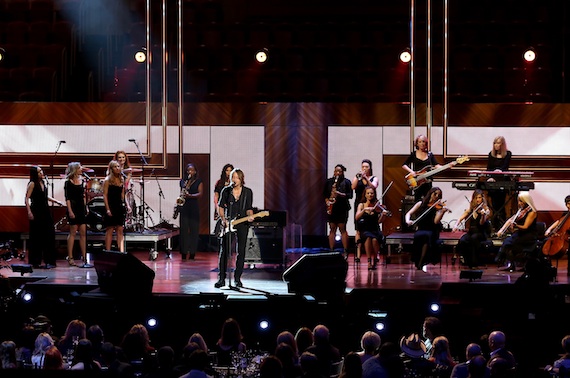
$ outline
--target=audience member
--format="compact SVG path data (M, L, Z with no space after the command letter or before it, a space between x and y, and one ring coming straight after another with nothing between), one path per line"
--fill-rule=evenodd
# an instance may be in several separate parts
M190 371L190 363L189 359L193 352L197 350L204 350L195 342L190 342L182 349L182 357L179 364L174 367L174 371L176 371L179 377L186 374Z
M491 351L489 359L487 365L491 368L491 372L492 371L500 372L508 370L514 370L516 366L516 362L515 358L511 352L506 349L506 337L504 333L500 331L493 331L489 336L488 341L489 347ZM498 362L499 362L495 368L494 364Z
M466 361L458 364L453 367L451 374L451 378L467 378L469 375L469 362L473 357L482 355L482 351L480 345L475 343L470 343L466 348L465 354L466 358Z
M35 341L35 347L31 359L32 366L37 369L43 368L44 361L45 357L45 353L49 347L53 346L54 344L52 337L47 333L43 332L38 335Z
M369 359L377 354L379 348L381 343L381 339L379 335L375 332L371 331L367 331L362 335L361 340L361 347L363 350L357 353L361 359L361 363L363 363Z
M174 369L175 355L174 350L169 346L164 346L159 348L157 352L157 361L158 365L157 369L153 371L146 374L144 378L178 378L180 375L177 374Z
M260 365L259 378L279 378L283 377L283 370L282 365L280 359L275 356L270 355L264 358Z
M307 327L302 327L297 330L295 336L295 342L296 340L299 355L306 351L308 347L312 346L314 339L313 333L311 329Z
M0 344L0 353L1 369L14 369L18 367L16 356L16 346L15 342L7 340Z
M24 326L20 332L19 336L16 341L17 350L16 351L16 358L20 367L27 367L32 366L31 360L33 352L35 348L35 341L37 337L38 333L32 325L29 324Z
M102 328L98 325L92 325L87 329L86 334L86 338L91 341L92 345L93 355L93 359L101 363L101 348L104 341L104 334Z
M119 378L130 378L134 376L134 371L131 365L125 362L119 360L117 350L118 348L109 342L104 342L101 348L102 365L102 369L107 371L109 376Z
M301 369L303 372L302 378L326 378L330 376L328 374L325 376L320 373L320 369L319 362L316 355L312 353L308 352L303 352L300 357L300 363Z
M443 331L441 322L438 318L431 316L425 318L423 323L422 332L423 339L426 349L425 358L431 357L431 352L433 341L437 336L443 335Z
M76 348L75 353L73 360L73 365L71 366L71 370L99 371L101 370L101 366L98 362L93 359L92 350L92 346L91 342L87 339L81 339L78 343Z
M68 350L74 351L77 344L80 339L86 339L86 324L80 320L76 319L69 322L66 329L65 333L56 345L64 357L68 355Z
M55 346L49 346L45 353L43 369L46 370L63 370L65 366L62 355L58 348Z
M188 359L188 363L189 369L188 373L184 374L179 378L210 378L206 371L210 365L209 360L208 354L203 350L198 348L189 355ZM198 344L194 343L190 343L193 344Z
M490 370L486 365L487 361L485 359L482 355L478 355L473 357L470 361L468 365L468 378L490 378Z
M201 349L207 354L209 351L206 343L204 339L200 333L193 333L190 337L188 341L188 344L195 342L199 347Z
M328 328L322 324L316 326L313 331L314 339L313 345L305 350L316 356L320 367L320 373L326 377L330 375L331 368L334 363L341 361L341 356L339 350L330 343L330 333Z
M558 374L560 370L565 370L566 372L570 372L570 335L565 335L561 342L562 349L564 350L564 354L558 360L554 361L553 365L547 365L545 370L553 373Z
M213 349L216 352L217 356L218 365L223 366L229 366L231 363L231 352L246 352L246 345L242 342L243 338L239 324L235 319L229 318L223 324L220 337Z
M295 337L291 332L287 331L283 331L277 336L276 345L280 345L278 344L283 343L290 345L294 353L294 360L295 364L298 364L299 356L299 352L295 338Z
M302 375L302 371L296 360L296 356L294 351L292 347L288 344L282 342L277 345L275 352L275 357L279 359L281 363L282 367L282 374L284 378L296 378Z
M453 359L450 352L449 343L448 339L444 336L439 336L434 339L431 354L429 360L435 363L435 376L440 377L450 377L451 372L456 363Z
M422 377L431 375L435 367L435 363L425 358L426 351L426 347L424 343L421 339L418 334L414 333L406 337L402 337L400 341L400 347L402 352L401 356L404 367L404 377Z
M363 371L361 359L359 355L355 352L349 352L345 357L342 365L342 369L339 378L363 378Z
M155 350L150 344L150 339L146 327L141 324L134 324L131 328L124 336L121 345L122 350L125 356L126 360L133 368L136 372L140 373L152 371L156 367Z

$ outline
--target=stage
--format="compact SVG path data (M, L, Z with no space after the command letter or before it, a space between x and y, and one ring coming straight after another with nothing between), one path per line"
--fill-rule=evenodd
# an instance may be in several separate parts
M365 255L358 264L351 253L347 262L346 289L339 293L323 297L290 293L282 272L296 264L303 255L324 251L286 252L285 265L247 264L242 279L244 287L239 289L228 285L218 289L213 286L217 279L217 252L199 252L194 260L183 260L177 251L158 250L155 260L147 248L132 243L129 253L133 265L124 273L134 291L132 297L119 297L101 292L98 285L97 259L104 259L100 250L89 254L93 269L68 266L66 260L59 260L55 269L35 269L30 273L19 274L6 267L0 273L18 293L10 312L15 319L45 313L57 324L57 332L63 334L67 321L80 316L87 324L103 324L106 336L115 343L134 322L145 322L151 315L160 319L160 331L151 331L151 338L157 346L169 343L180 349L192 332L201 332L210 344L216 341L223 319L231 317L239 318L247 343L269 351L277 334L285 328L293 332L299 327L326 323L331 329L332 337L343 353L358 349L360 335L381 321L386 327L380 333L383 340L397 342L402 335L420 331L423 317L433 315L441 318L452 341L452 354L461 359L466 345L494 329L504 329L509 338L509 345L522 365L534 373L557 354L560 339L570 331L567 320L570 315L570 290L566 256L550 263L558 268L555 280L536 282L524 272L504 272L491 263L477 268L481 273L481 279L460 278L463 272L470 270L453 259L453 245L458 235L446 235L449 245L444 245L441 264L427 266L419 271L410 263L408 250L410 235L393 234L387 241L389 245L403 245L382 256L376 270L368 270ZM153 272L152 291L148 296L136 291L143 287L141 272ZM269 331L260 331L257 323L267 318L273 322ZM528 351L539 341L545 348L529 357ZM22 303L22 293L31 293L34 299L29 303ZM439 312L432 312L429 307L436 302L440 307ZM22 262L15 259L2 264L6 266ZM327 285L326 274L318 277Z

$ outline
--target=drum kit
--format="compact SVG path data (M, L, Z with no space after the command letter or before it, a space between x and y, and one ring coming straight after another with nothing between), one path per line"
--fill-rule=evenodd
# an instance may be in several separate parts
M89 230L96 231L104 231L104 216L106 212L103 196L103 180L96 177L91 177L84 173L94 172L94 169L83 168L84 177L86 178L85 185L85 193L89 212L87 218L87 225ZM131 178L125 181L125 202L128 203L132 211L126 214L125 225L125 231L139 232L143 232L145 228L145 205L137 206L137 201L142 204L142 199L135 191L135 184ZM141 169L131 168L123 169L124 174L141 172ZM65 218L56 223L56 228L66 223ZM149 181L135 180L141 187Z

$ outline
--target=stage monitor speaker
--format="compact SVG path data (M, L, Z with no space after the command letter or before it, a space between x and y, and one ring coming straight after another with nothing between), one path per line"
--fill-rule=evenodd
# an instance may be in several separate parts
M282 227L250 227L248 234L246 249L245 262L250 263L277 264L283 264L284 256L284 231Z
M156 273L132 254L112 251L104 251L94 256L94 263L98 279L98 283L101 291L116 297L125 298L133 297L138 298L152 295L153 281Z
M324 298L343 294L346 288L346 277L348 269L348 264L341 253L318 253L316 254L305 254L283 273L283 279L288 285L288 290L290 293L305 294L310 294L318 298Z

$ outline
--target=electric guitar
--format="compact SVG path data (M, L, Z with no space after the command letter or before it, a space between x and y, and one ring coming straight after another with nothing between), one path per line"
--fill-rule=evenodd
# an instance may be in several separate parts
M227 233L230 232L234 232L236 231L234 227L235 226L244 222L248 221L249 216L244 217L232 220L229 221L225 228L221 228L219 235L219 237L221 237ZM252 215L255 218L264 217L269 216L269 211L262 211Z
M415 178L413 173L408 173L405 177L409 189L416 189L422 185L433 180L430 179L430 177L438 173L448 169L458 164L461 164L465 162L470 160L468 156L459 156L456 160L449 163L438 168L432 169L431 170L432 166L428 166L417 172Z

